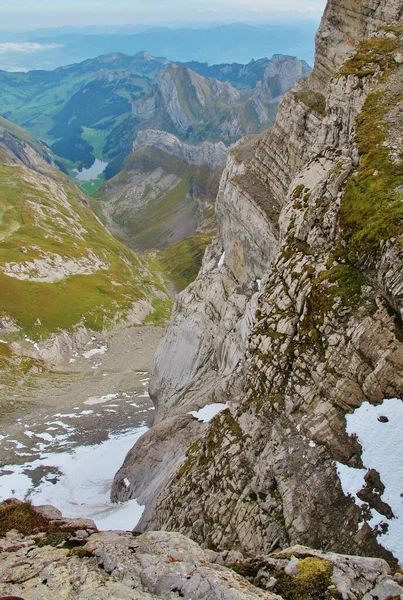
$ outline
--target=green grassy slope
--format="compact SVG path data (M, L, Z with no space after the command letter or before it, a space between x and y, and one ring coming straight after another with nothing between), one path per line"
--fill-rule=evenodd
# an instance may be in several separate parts
M215 233L201 233L175 243L164 250L160 251L156 256L156 260L159 261L166 276L174 285L176 292L180 292L186 288L189 284L195 280L200 269L205 250L212 241Z
M0 162L0 319L11 318L23 334L35 340L44 338L61 329L72 330L79 322L94 330L107 328L127 314L138 300L154 301L157 297L169 305L162 280L146 257L139 257L119 242L107 231L87 205L87 200L67 178L55 170L50 178L21 166L11 166ZM55 281L43 280L50 275Z
M133 248L144 250L153 248L164 249L173 242L195 234L198 226L203 219L202 211L204 206L213 206L218 190L222 168L212 171L206 166L199 167L191 166L181 160L154 148L141 148L126 159L122 171L102 187L98 196L108 214L112 228L120 231L122 239ZM131 190L143 188L140 200L134 201L131 196ZM171 177L171 184L163 186L163 182L165 177ZM151 174L159 172L158 179L147 179Z

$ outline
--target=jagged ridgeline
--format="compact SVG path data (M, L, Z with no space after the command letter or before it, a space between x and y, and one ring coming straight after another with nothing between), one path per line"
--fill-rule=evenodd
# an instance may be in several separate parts
M244 135L264 130L274 120L278 98L291 87L294 81L310 72L310 68L305 62L293 57L277 56L243 65L220 65L215 69L196 62L186 65L177 65L163 58L154 58L143 51L133 57L117 54L110 54L52 71L34 71L26 73L11 73L0 71L0 113L28 130L37 138L47 143L59 158L59 164L72 175L74 168L90 167L96 158L108 162L105 177L109 178L118 172L125 157L130 154L138 131L147 128L162 129L190 143L198 143L208 140L232 143Z
M133 317L136 322L158 320L164 306L169 310L170 303L158 271L145 257L139 257L115 239L105 228L90 208L91 200L83 195L67 178L54 167L52 154L25 131L5 119L0 119L0 358L18 366L17 354L35 356L35 342L44 342L49 338L64 331L73 334L79 327L97 331L110 328L120 320Z
M317 37L315 70L282 99L275 125L264 135L240 143L229 156L217 200L218 237L208 249L198 277L176 301L172 320L156 356L150 389L157 408L154 426L130 452L115 479L113 499L136 498L147 507L139 527L180 531L211 548L236 548L257 554L296 543L337 551L403 560L401 486L394 461L401 438L403 383L403 253L403 158L402 154L403 50L403 0L354 1L329 0ZM188 413L212 404L222 411L212 419L196 420Z

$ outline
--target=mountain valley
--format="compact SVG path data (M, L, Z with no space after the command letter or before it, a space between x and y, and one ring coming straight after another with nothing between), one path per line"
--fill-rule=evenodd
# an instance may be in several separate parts
M317 35L314 70L298 58L282 55L241 63L174 62L142 52L132 56L115 53L49 71L0 74L0 207L0 595L36 600L178 600L403 600L403 469L401 465L403 400L403 0L328 0Z

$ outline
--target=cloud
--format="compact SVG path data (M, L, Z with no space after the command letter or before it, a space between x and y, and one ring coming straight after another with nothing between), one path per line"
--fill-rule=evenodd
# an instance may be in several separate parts
M21 72L25 73L29 71L29 69L28 68L20 67L16 67L8 65L4 65L0 64L0 71L15 72Z
M0 54L17 53L31 53L53 49L63 47L62 45L50 43L51 44L31 43L26 42L22 43L15 43L10 42L6 43L0 43Z

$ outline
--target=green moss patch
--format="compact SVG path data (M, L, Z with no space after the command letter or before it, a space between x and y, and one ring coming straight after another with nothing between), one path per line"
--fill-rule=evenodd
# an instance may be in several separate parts
M307 90L295 94L297 99L315 112L322 117L326 116L326 99L324 95L318 92L311 90Z
M181 241L175 243L159 253L158 258L168 279L172 281L177 292L179 292L186 288L196 277L201 266L205 250L212 240L215 234L199 234Z
M401 190L403 179L403 162L396 164L391 160L388 149L385 145L389 132L385 117L388 110L403 100L403 95L389 97L384 93L378 91L369 95L362 111L357 120L357 134L356 138L361 158L360 165L355 175L349 178L342 201L340 212L340 220L351 261L358 261L368 254L377 255L382 241L402 235L403 229L403 194Z
M332 584L333 565L328 561L314 557L308 557L298 561L297 566L297 575L293 576L289 576L284 573L276 575L277 583L274 591L286 600L324 600L332 598L333 596L329 589Z

